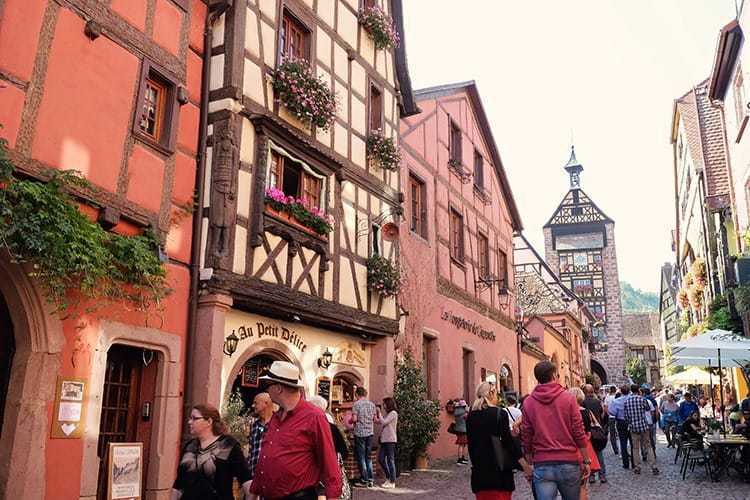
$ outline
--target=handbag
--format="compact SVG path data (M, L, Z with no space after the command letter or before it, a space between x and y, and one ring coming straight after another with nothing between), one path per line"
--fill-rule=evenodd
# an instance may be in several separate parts
M493 434L491 437L491 441L496 462L499 471L504 472L513 470L513 461L505 444L501 437ZM500 426L500 415L501 409L497 407L496 418L496 423L499 430Z
M597 452L602 450L606 448L608 440L607 434L602 427L599 422L595 415L589 410L587 410L592 420L590 434L591 443L593 447Z
M457 432L455 430L455 423L453 422L449 424L447 431L450 434L457 434Z

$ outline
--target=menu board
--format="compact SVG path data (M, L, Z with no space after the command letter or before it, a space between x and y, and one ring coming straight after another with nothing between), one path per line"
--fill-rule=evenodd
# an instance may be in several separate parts
M108 500L138 500L142 498L141 491L143 452L142 443L109 443L108 458Z
M258 387L258 383L260 368L260 360L256 358L251 359L244 365L242 373L242 387Z
M322 397L327 401L330 401L331 391L331 379L327 377L318 377L316 384L316 394Z
M68 377L58 377L57 382L55 403L52 422L51 438L68 439L75 439L83 437L83 433L85 409L88 391L87 380L82 378Z

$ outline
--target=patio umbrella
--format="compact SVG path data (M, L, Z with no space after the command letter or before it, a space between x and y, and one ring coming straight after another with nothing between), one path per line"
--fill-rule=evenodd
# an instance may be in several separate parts
M672 352L680 357L701 358L701 357L715 359L719 369L721 406L724 407L723 383L721 374L722 364L729 360L741 360L750 358L750 339L726 330L715 329L707 331L702 334L677 343L672 348ZM722 426L726 434L724 412L722 412Z
M710 385L712 381L709 373L697 367L693 366L682 372L671 375L666 377L666 380L673 384L683 384L706 385Z

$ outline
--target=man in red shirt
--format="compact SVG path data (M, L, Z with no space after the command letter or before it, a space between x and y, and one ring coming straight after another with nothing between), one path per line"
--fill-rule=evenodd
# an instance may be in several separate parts
M337 499L341 496L342 480L329 424L323 412L303 399L301 391L303 386L299 374L299 370L293 363L274 361L267 375L259 378L273 402L279 405L280 410L273 415L263 438L260 457L250 489L251 493L266 500L317 500L319 488L323 489L328 499Z

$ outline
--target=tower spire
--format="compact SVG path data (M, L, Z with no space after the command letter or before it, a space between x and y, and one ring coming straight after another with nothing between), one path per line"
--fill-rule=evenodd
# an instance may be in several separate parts
M575 152L574 145L571 145L571 154L569 159L567 163L564 168L568 173L570 177L570 189L580 189L580 172L583 171L583 167L578 161L576 157Z

